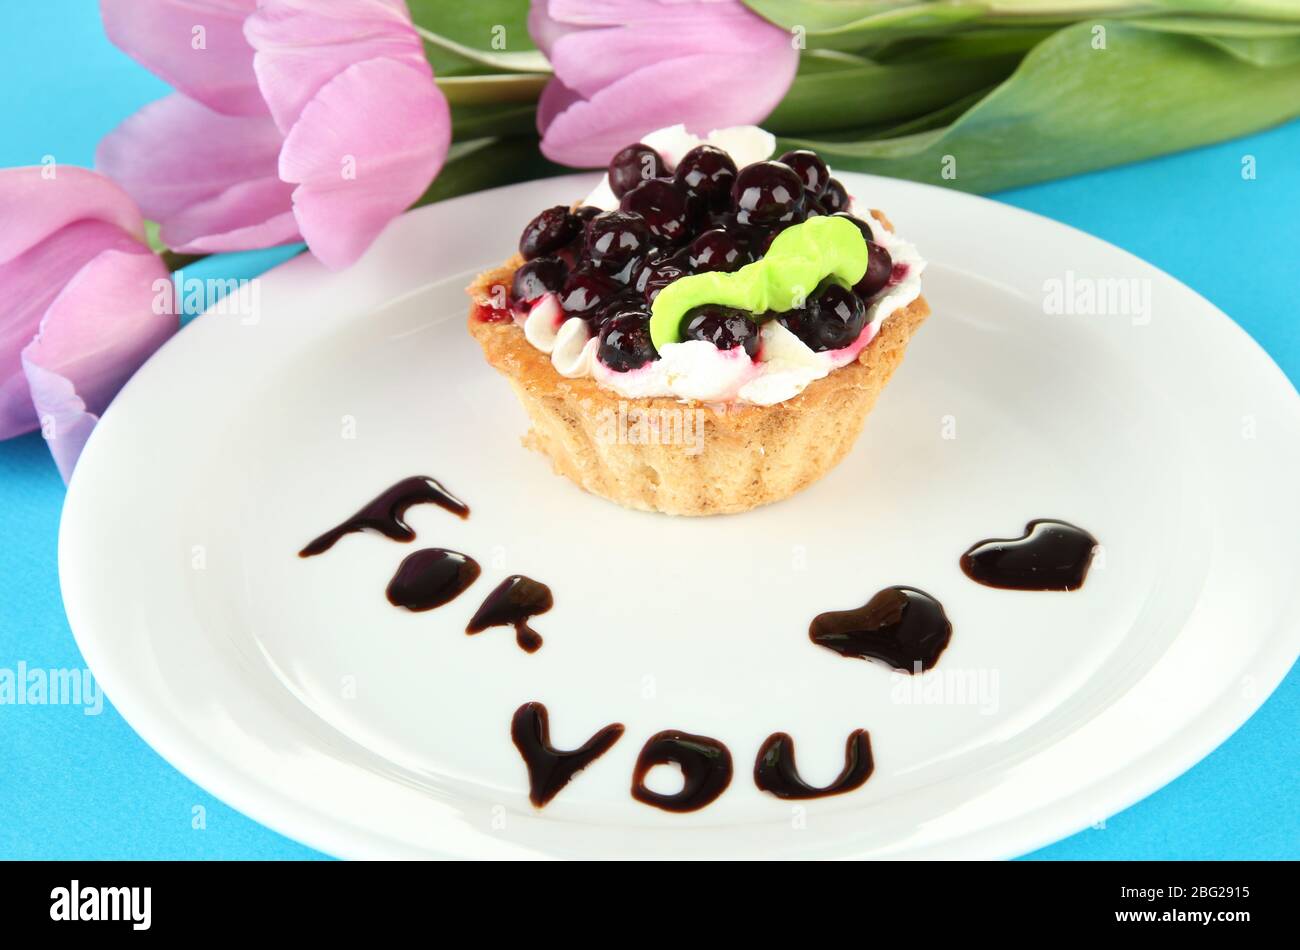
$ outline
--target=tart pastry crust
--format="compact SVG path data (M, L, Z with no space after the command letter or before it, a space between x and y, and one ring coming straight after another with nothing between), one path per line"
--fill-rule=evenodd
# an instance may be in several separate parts
M587 491L627 507L676 515L698 516L741 512L789 497L828 473L849 452L878 396L902 360L912 336L931 311L923 295L885 319L873 340L854 361L812 382L796 397L770 406L685 402L670 398L627 399L588 378L567 379L555 371L549 356L532 346L514 321L488 322L477 318L478 308L500 300L522 258L517 255L504 265L481 274L468 289L472 302L468 329L482 347L487 361L508 379L533 424L523 443L549 457L555 470ZM703 431L669 444L610 438L610 419L635 419L638 413L657 419L697 408ZM875 211L872 216L889 228L886 217Z

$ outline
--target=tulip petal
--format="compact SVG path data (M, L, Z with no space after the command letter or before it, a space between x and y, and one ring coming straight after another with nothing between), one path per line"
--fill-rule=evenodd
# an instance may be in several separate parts
M230 116L215 111L178 93L150 104L122 123L99 144L96 166L122 183L149 217L162 224L161 237L170 247L187 252L237 250L273 246L298 240L298 231L291 214L292 185L279 180L277 170L282 138L270 116Z
M715 128L762 122L789 88L797 65L797 51L791 49L792 55L759 60L738 56L696 55L667 60L622 77L583 101L576 101L557 115L545 129L540 149L551 160L578 167L599 167L617 150L656 129L680 123L696 134L704 134Z
M244 37L243 22L256 9L258 0L99 0L107 37L127 54L185 94L216 111L231 115L266 115L266 109L252 71L253 51Z
M551 159L571 165L599 166L616 150L658 128L684 123L692 132L759 122L768 116L788 90L797 69L799 53L791 34L754 13L738 0L536 0L528 21L535 41L547 52L556 73L539 102L538 125L543 134L542 151Z
M584 100L581 95L567 86L559 78L553 78L545 85L539 98L537 113L537 126L539 134L544 133L559 115L573 105Z
M83 220L99 220L144 240L143 218L131 198L118 184L88 169L70 166L16 168L0 170L0 220L5 223L0 232L0 265L12 260L72 222Z
M538 49L550 59L553 48L558 39L572 31L574 27L560 22L550 15L548 0L532 0L527 20L528 31Z
M413 27L404 4L398 0L338 0L326 5L313 0L263 0L258 11L245 23L245 35L256 51L254 66L259 86L280 130L287 135L309 103L325 85L351 65L370 59L394 59L408 61L413 65L426 64L422 44Z
M217 253L278 246L301 241L300 229L292 209L293 185L272 176L237 183L213 197L181 210L164 222L160 236L169 248L185 253Z
M392 218L408 208L420 196L441 167L450 144L451 124L448 102L434 84L427 63L419 67L387 58L354 64L325 85L305 109L285 141L279 164L280 179L300 184L293 195L295 217L314 255L330 268L343 268L357 259Z
M83 220L68 225L0 267L0 286L5 289L0 301L0 439L5 439L33 430L38 425L20 359L21 351L37 333L43 316L64 287L89 262L106 249L133 252L141 250L143 246L116 225L94 220ZM7 218L16 225L27 218L21 214ZM40 209L33 205L28 216L40 214ZM50 192L52 198L58 197L58 192Z
M69 481L76 462L98 420L97 416L87 411L84 402L77 394L74 384L67 378L49 371L34 363L23 361L31 400L36 404L47 446L65 483Z
M745 87L750 80L761 77L767 70L793 68L798 54L788 33L756 16L738 3L698 3L677 4L673 9L688 11L689 21L684 23L682 13L652 18L642 17L626 26L575 30L555 40L551 57L566 85L588 97L623 77L660 62L694 55L728 58L734 68L741 57L747 60L738 72L728 73L726 81ZM650 2L644 6L657 8L662 5Z
M546 16L562 30L585 29L616 26L640 31L668 27L676 31L675 43L660 55L674 55L682 42L715 40L728 43L728 37L720 35L724 31L747 42L763 44L762 34L766 33L788 43L791 35L786 29L767 20L751 10L740 0L548 0Z
M681 25L695 17L709 15L713 9L739 7L737 0L549 0L548 11L552 18L561 23L581 27L621 25L644 26L668 20Z
M99 253L68 281L45 313L35 338L22 351L21 358L36 416L63 477L67 479L96 419L131 375L177 328L179 318L161 303L162 284L171 281L165 267L157 256L138 246L135 251L111 249Z

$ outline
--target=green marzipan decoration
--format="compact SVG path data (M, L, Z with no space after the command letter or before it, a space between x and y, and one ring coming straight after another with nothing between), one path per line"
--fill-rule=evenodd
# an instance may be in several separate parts
M852 286L865 275L869 258L866 242L857 226L845 218L818 216L784 230L776 237L764 257L732 273L713 272L686 276L666 286L654 300L650 325L652 340L657 349L668 343L679 342L682 317L690 309L707 303L737 308L753 316L770 311L781 312L798 307L825 277L834 276Z

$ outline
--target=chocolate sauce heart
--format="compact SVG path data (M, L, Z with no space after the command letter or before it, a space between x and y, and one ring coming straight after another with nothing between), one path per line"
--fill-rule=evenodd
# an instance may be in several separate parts
M809 628L810 639L816 644L848 657L879 660L899 670L910 673L932 668L950 641L952 628L941 604L929 594L914 588L896 586L882 589L862 607L851 610L826 612L815 617Z
M976 543L962 555L960 563L963 571L977 583L995 588L1032 591L1066 591L1081 588L1086 577L1098 542L1089 532L1070 524L1050 519L1039 519L1027 523L1024 536L1017 539L989 539Z

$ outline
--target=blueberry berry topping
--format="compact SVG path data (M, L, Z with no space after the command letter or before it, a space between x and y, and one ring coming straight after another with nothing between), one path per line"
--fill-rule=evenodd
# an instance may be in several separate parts
M511 305L517 308L528 306L548 292L558 292L564 284L567 274L567 269L564 262L554 257L539 257L525 263L516 270L513 277L510 298Z
M577 237L582 229L582 222L564 206L555 206L541 212L526 226L520 237L519 250L522 256L527 260L558 251Z
M736 213L732 210L728 209L720 211L713 211L706 215L704 222L705 230L719 229L737 233L747 230L748 227L738 224Z
M794 221L803 208L803 188L798 175L790 167L778 162L764 161L747 166L739 172L733 185L732 196L739 223L767 226Z
M615 372L624 372L639 368L656 359L658 355L652 342L649 327L650 313L643 308L632 307L615 312L604 322L599 334L598 359Z
M852 344L861 333L866 323L866 305L850 288L832 280L822 282L814 299L817 335L826 349L838 349Z
M662 289L678 279L693 273L688 259L689 249L683 249L675 252L661 252L647 257L636 277L634 288L643 295L645 303L651 304Z
M823 193L830 179L829 171L824 161L812 150L792 150L781 155L778 161L794 170L808 195L815 198Z
M854 291L835 280L829 278L821 283L802 309L797 309L778 315L777 320L798 337L815 352L844 348L854 342L861 333L866 323L866 308L864 302Z
M768 229L754 225L743 224L738 221L736 211L712 212L702 221L702 230L724 230L749 250L752 257L761 253L761 249L768 237Z
M891 256L885 248L869 240L867 244L868 254L868 267L863 277L854 287L854 292L864 300L871 298L887 284L892 274L893 264Z
M593 316L597 310L620 294L625 289L614 278L588 265L584 265L569 273L560 292L560 302L566 318L575 316L589 318Z
M709 210L722 210L728 208L731 198L731 190L737 174L736 165L729 155L721 149L710 145L700 145L689 151L676 166L673 179L690 194L700 196Z
M758 325L742 310L715 304L706 304L689 309L682 317L681 336L683 340L703 340L711 343L720 350L729 350L741 345L751 358L757 354L760 340Z
M642 216L652 238L661 243L670 244L682 243L690 236L689 221L691 217L686 194L675 186L672 181L664 179L653 179L642 182L624 194L620 202L620 209Z
M740 311L752 321L751 313L784 312L804 308L809 290L817 286L815 278L831 276L846 289L864 274L869 252L857 229L848 223L825 217L815 217L785 230L774 240L763 257L732 272L711 272L678 280L663 289L655 299L651 324L653 340L661 352L667 343L680 341L686 326L683 318L695 308L716 303ZM791 313L789 322L802 324L803 316ZM710 336L707 325L694 334Z
M651 179L667 177L669 173L664 161L657 151L641 143L635 143L624 148L614 155L609 164L608 169L610 186L615 196L620 198L626 193L641 183Z
M551 207L534 218L519 239L525 262L514 274L508 301L517 313L550 292L557 296L565 318L582 317L597 340L598 360L617 373L633 370L659 357L655 344L700 340L726 352L740 348L753 359L759 357L762 321L776 319L817 353L852 346L866 327L869 305L896 274L889 252L874 241L874 221L850 213L850 195L815 152L801 149L784 152L778 161L759 161L739 169L724 149L703 144L687 152L671 171L658 151L639 142L620 151L609 163L609 183L620 204L617 209ZM826 264L818 273L829 274L806 300L793 275L808 274L808 256ZM836 216L852 223L866 243L867 267L853 287L848 282L862 264L863 249L850 230L827 219ZM777 253L771 251L776 238L791 227L805 229L798 240L783 240ZM710 274L704 281L681 281L696 274ZM707 302L721 297L735 306ZM772 308L758 316L748 311Z
M644 310L643 297L630 287L623 287L616 295L600 305L591 313L585 317L592 336L597 336L606 322L618 313L628 310Z
M638 215L622 211L607 211L592 217L587 225L585 239L585 255L595 266L608 273L616 273L624 269L631 261L644 255L649 248L649 235L644 220Z
M712 229L701 234L689 245L688 258L691 269L695 272L732 272L750 262L752 258L747 245L737 235L721 229Z
M842 211L848 211L851 202L848 193L842 184L836 179L832 178L828 182L825 189L820 197L820 202L827 212L832 214Z
M869 224L864 220L844 211L838 211L831 216L844 218L848 220L856 226L862 234L863 238L868 242L874 241L874 234Z

